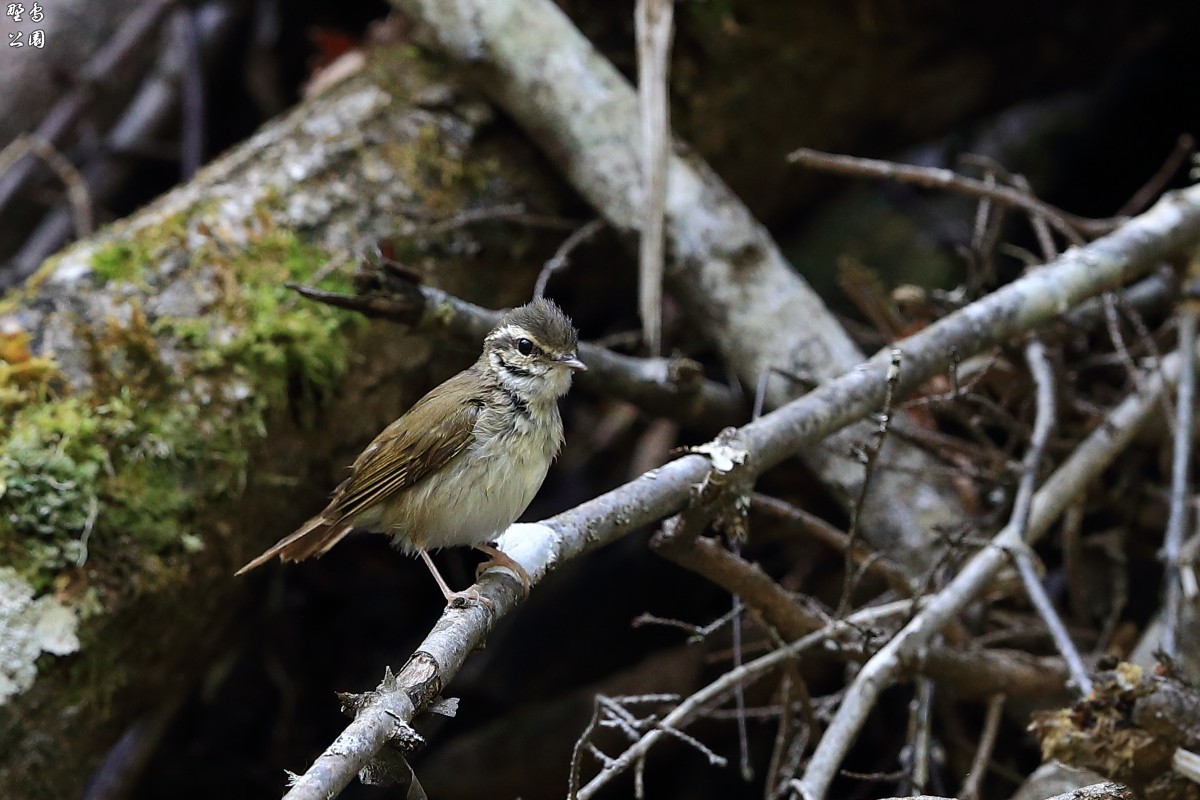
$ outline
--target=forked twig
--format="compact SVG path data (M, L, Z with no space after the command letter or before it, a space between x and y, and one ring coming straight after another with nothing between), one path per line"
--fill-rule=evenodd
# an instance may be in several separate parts
M1036 386L1036 410L1034 432L1022 466L1022 471L1010 523L1015 528L1015 537L1024 542L1039 470L1052 432L1056 425L1056 401L1055 378L1045 347L1039 339L1033 336L1025 349L1025 357ZM1034 564L1033 555L1027 545L1013 550L1013 554L1018 573L1031 602L1048 628L1059 652L1067 663L1077 692L1085 696L1092 692L1092 683L1081 656L1041 582Z

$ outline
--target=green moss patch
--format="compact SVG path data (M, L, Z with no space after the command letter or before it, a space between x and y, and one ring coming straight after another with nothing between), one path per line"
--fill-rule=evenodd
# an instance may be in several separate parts
M206 507L237 497L244 489L252 450L265 433L268 416L285 409L308 418L330 397L350 358L347 328L360 323L354 315L302 299L284 285L289 281L313 281L330 262L328 253L268 224L251 242L235 247L217 241L190 253L190 264L172 279L208 283L207 297L216 297L201 315L187 318L148 314L140 297L125 299L120 317L83 325L75 332L87 354L91 386L85 390L67 387L49 359L36 359L16 345L0 350L0 556L40 592L51 588L56 577L96 562L127 561L132 570L106 569L103 574L146 574L144 567L202 548L209 533L203 522ZM98 248L90 259L98 282L129 281L141 287L163 255L184 251L184 225L167 232ZM333 276L320 281L326 288L344 290L347 279Z
M94 251L91 258L91 266L97 282L101 284L113 281L133 281L142 277L151 264L150 254L144 247L135 242L120 241L101 246Z

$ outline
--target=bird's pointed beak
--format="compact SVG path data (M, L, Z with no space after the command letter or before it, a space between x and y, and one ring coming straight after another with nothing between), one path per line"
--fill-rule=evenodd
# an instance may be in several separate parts
M574 371L585 372L588 370L587 366L581 361L575 353L569 353L559 358L559 364L568 368Z

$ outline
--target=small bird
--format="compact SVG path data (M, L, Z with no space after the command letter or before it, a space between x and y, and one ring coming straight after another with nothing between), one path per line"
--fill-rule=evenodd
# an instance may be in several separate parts
M472 365L434 389L380 433L352 464L349 477L335 489L327 508L238 571L239 576L278 555L282 561L299 561L324 554L355 528L386 533L405 554L419 553L448 601L478 599L474 592L452 593L428 554L429 549L469 545L492 556L480 569L496 564L512 569L529 589L529 579L520 565L489 544L525 510L540 487L564 440L557 400L569 391L573 372L587 370L577 355L577 332L569 318L553 302L540 298L506 313L484 340L481 357Z

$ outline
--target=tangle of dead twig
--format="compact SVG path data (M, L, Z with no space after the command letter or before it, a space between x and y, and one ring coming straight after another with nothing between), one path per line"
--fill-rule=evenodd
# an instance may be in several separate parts
M829 786L855 736L881 692L898 678L903 664L917 655L942 627L982 591L1008 559L1008 554L1037 540L1062 513L1076 495L1125 449L1159 400L1159 395L1178 377L1179 359L1168 358L1161 373L1146 378L1146 391L1135 393L1115 408L1104 423L1086 438L1033 497L1024 538L1019 525L1011 523L993 538L990 545L973 556L944 589L932 596L928 604L865 665L855 678L842 703L816 749L803 776L792 785L802 800L819 800L825 797Z

